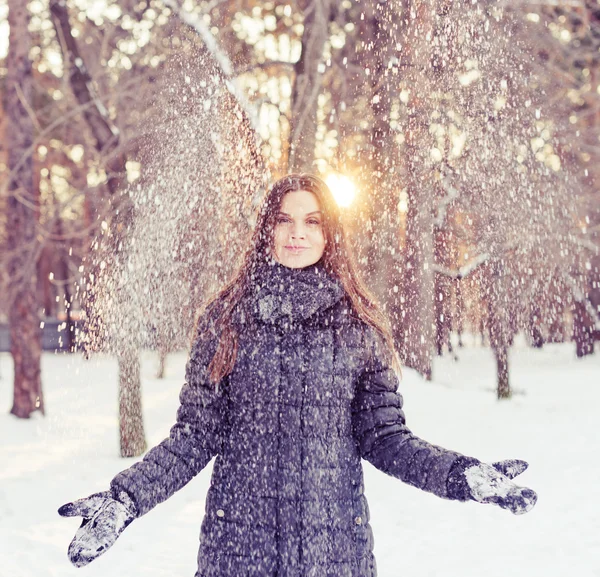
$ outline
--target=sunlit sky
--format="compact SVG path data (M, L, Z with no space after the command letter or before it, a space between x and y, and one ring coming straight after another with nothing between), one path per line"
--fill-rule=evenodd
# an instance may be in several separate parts
M263 14L260 6L255 6L250 14L238 14L232 24L239 38L252 45L267 60L294 62L300 57L301 45L298 39L286 34L274 35L277 23L276 17L272 14ZM270 78L264 83L250 76L244 80L244 87L251 96L259 92L268 96L271 103L280 107L264 106L260 109L261 136L265 139L271 138L280 131L280 113L286 113L285 104L280 102L281 97L289 99L292 87L287 77ZM72 10L84 11L89 19L101 25L103 20L117 20L122 14L118 5L108 0L71 0ZM554 170L560 170L560 160L542 133L531 144L536 157ZM6 58L9 42L8 9L6 0L0 0L0 58ZM338 201L342 206L351 204L355 193L351 183L333 179L330 184ZM49 69L57 75L61 74L62 60L59 52L51 49L45 51L45 61L39 64L38 71L43 72ZM458 79L463 87L479 81L482 75L475 60L465 62L465 72ZM461 156L467 136L463 133L449 134L452 144L451 157ZM28 0L31 15L38 16L34 26L39 26L39 20L47 10L47 0ZM350 23L330 38L332 48L343 47L346 33L352 30ZM145 29L134 34L134 43L141 48L148 40L149 31ZM570 39L556 23L549 23L554 35L566 44ZM442 148L431 148L431 158L438 163L442 160ZM193 10L197 5L196 0L182 0L184 10ZM506 102L504 96L500 94L495 104L497 109L505 107ZM287 4L279 14L289 18L293 8ZM323 134L321 140L327 144L331 139L329 134ZM282 154L276 145L272 153L276 158ZM322 162L327 165L326 151L321 151ZM440 125L441 137L444 141L446 127ZM404 95L408 98L408 92L404 90L399 99L405 103ZM532 13L528 19L535 22L540 18ZM332 143L330 150L335 146L336 139L334 134ZM586 68L582 75L591 74ZM125 53L121 58L130 61ZM596 87L600 94L600 84ZM120 64L125 67L126 62Z
M347 207L351 205L354 199L356 192L355 184L346 176L333 173L326 177L326 182L338 204L342 207Z
M106 0L76 0L76 3L79 8L86 11L88 16L91 20L95 20L101 16L110 17L110 10L107 14L107 5ZM8 11L6 0L0 0L0 58L5 58L7 54L9 41L9 28L7 19ZM43 2L40 0L35 0L29 3L32 11L37 12L46 7L47 2Z
M7 20L8 10L5 0L0 1L0 58L5 58L7 54L8 49L9 37L9 28Z
M300 45L294 46L289 45L289 37L285 34L277 37L279 45L275 47L268 47L269 41L273 44L274 38L270 33L276 29L276 18L273 14L262 15L260 7L250 15L240 14L233 23L233 27L243 40L253 45L261 42L265 43L264 50L266 57L276 60L296 61L299 56ZM100 25L103 19L116 20L121 16L121 11L118 5L110 3L105 0L73 0L75 7L85 12L89 19ZM7 20L8 11L6 0L0 0L0 58L5 58L8 50L9 36L9 28ZM29 4L30 10L33 14L39 14L47 10L47 0L30 0ZM184 10L193 11L196 6L195 0L184 0L183 5ZM291 13L291 6L287 5L283 9L283 14L289 17ZM332 38L332 44L339 43L339 39ZM284 46L287 42L288 46Z

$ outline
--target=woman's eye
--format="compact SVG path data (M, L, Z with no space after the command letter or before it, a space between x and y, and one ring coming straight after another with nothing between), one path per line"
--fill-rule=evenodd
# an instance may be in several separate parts
M283 223L291 223L292 221L289 217L283 216L278 216L276 220L277 225L278 224ZM306 221L307 224L312 225L320 225L320 221L319 219L311 218Z

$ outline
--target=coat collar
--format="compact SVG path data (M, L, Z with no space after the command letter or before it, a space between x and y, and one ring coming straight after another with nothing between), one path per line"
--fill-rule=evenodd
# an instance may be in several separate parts
M344 293L341 283L328 273L321 261L303 268L297 269L289 268L269 258L259 265L256 269L252 292L249 298L250 311L255 318L264 323L275 323L281 320L300 321L307 319L319 311L329 308L341 299Z

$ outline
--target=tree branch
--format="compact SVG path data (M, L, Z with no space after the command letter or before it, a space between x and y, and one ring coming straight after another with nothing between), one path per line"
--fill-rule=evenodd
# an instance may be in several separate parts
M432 267L435 272L451 278L461 279L473 273L478 267L482 265L490 259L492 255L484 253L471 260L471 262L457 269L450 269L441 265L435 264Z
M81 56L76 42L72 34L66 3L62 0L50 0L50 12L62 49L64 62L69 71L70 86L79 104L94 103L84 110L84 115L96 141L96 148L100 150L117 145L119 138L119 131L111 122L107 111L103 104L96 95L92 85L92 79Z
M562 276L571 289L574 300L583 304L588 314L594 323L595 329L600 331L600 317L598 312L594 308L589 300L584 293L571 276L563 271Z
M226 52L222 49L206 24L199 15L187 11L175 0L162 0L164 5L172 10L176 17L183 23L194 31L202 40L206 48L217 65L222 75L225 86L238 103L247 116L253 129L259 134L258 129L259 125L257 113L248 100L237 78L233 65Z

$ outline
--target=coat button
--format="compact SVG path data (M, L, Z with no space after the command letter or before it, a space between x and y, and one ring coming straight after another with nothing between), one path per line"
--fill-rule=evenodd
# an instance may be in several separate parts
M220 509L219 508L216 512L217 516L220 517L224 517L225 513L224 510Z
M362 518L359 516L358 515L355 519L355 523L358 525L361 525L362 523Z

